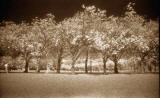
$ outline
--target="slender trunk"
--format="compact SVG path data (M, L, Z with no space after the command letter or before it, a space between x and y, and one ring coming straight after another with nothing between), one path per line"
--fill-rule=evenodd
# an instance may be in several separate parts
M117 55L115 55L114 58L114 62L115 64L114 69L114 73L118 73L118 64Z
M151 72L152 72L152 67L149 63L148 65L148 71Z
M139 67L139 71L141 74L142 70L142 64L140 60L139 65L138 69Z
M157 66L155 65L157 64L156 61L152 61L152 63L154 67L154 72L158 71L156 69Z
M143 69L143 73L145 73L145 61L143 61L142 64Z
M92 73L92 59L90 57L90 73Z
M146 61L145 63L145 58L147 55L148 54L144 53L139 57L141 58L140 63L141 68L141 72L145 72L145 67Z
M25 71L23 72L28 73L28 71L29 65L28 67L29 63L27 59L26 62L25 67Z
M115 63L114 70L115 73L118 73L118 67L117 60L113 63Z
M62 57L60 57L58 58L57 69L57 73L60 73L61 65Z
M140 62L140 66L141 70L140 68L141 73L144 73L145 71L145 64L144 57L142 57Z
M77 53L75 53L77 54L73 56L72 61L72 65L71 63L72 67L71 70L74 75L75 73L75 67L74 67L77 59L78 59L80 55L86 48L86 46L82 46L84 47L81 47Z
M86 56L85 65L85 73L88 73L88 49L86 52Z
M75 72L75 67L74 67L76 60L72 59L72 65L71 63L72 66L71 70L73 75Z
M38 64L36 70L37 73L40 73L40 65L41 61L40 63L41 56L38 60Z
M61 66L62 56L63 52L63 48L60 48L58 55L57 70L57 73L60 73Z
M106 73L106 60L104 56L103 61L103 69L105 75Z

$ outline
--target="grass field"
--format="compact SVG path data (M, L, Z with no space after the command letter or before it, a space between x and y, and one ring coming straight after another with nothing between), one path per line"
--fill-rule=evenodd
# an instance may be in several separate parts
M40 74L34 73L0 73L0 98L159 98L159 75L157 74L107 74L109 75L95 74L52 74L38 73Z

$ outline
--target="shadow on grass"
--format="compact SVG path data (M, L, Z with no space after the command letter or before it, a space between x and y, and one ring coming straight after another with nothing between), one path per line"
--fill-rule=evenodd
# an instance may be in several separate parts
M17 74L55 74L59 75L63 74L70 75L93 75L94 76L105 75L120 74L132 75L137 74L159 74L159 72L147 72L143 73L137 72L121 72L117 73L111 72L106 72L106 74L105 74L102 72L91 72L93 73L89 72L88 73L82 72L74 72L76 73L68 72L63 72L59 73L55 72L51 71L53 72L49 72L47 73L43 71L44 72L40 72L30 71L27 73L25 73L21 71L10 71L8 74L12 73L11 74L17 73L15 74L19 73ZM5 71L0 71L0 73L6 73L7 74Z

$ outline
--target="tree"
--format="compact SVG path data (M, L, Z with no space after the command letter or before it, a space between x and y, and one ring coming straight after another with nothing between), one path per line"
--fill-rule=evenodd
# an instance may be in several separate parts
M6 21L5 26L2 31L3 32L2 34L4 37L0 40L2 41L2 45L4 48L5 50L5 47L7 51L6 52L10 54L7 54L13 57L17 57L16 56L22 55L26 63L25 64L25 71L23 72L28 72L28 68L30 59L33 57L32 51L33 53L34 49L34 44L32 38L33 40L33 35L30 30L31 30L31 26L29 26L29 24L23 22L19 24L16 24L12 22L7 22Z
M158 54L158 49L157 47L159 46L158 41L159 37L158 39L158 22L151 21L147 21L144 17L140 16L135 12L133 8L134 4L135 3L129 3L127 7L128 10L125 15L124 19L124 23L127 28L129 28L130 36L131 36L129 40L130 40L131 44L130 43L130 48L132 48L133 53L137 55L141 58L141 62L139 67L140 67L141 72L144 71L145 73L145 68L144 68L146 64L146 60L149 55L152 59L153 58L153 54L151 57L152 52L154 55L153 51L155 51L155 54Z
M96 24L100 22L101 20L105 15L105 11L98 9L94 6L90 6L86 7L87 6L82 5L82 8L85 10L81 12L77 12L72 18L66 20L67 27L66 25L67 31L66 29L68 36L68 42L69 50L72 56L72 68L74 71L74 66L76 62L77 58L78 59L82 52L84 52L86 53L85 68L85 73L88 73L87 65L88 63L88 56L89 50L93 43L93 37L96 35L93 32L96 26Z
M97 48L101 50L104 66L103 65L104 69L104 73L106 73L106 63L108 58L112 59L114 62L115 63L114 70L115 73L118 73L118 61L124 53L124 50L129 43L128 38L129 40L128 32L129 34L127 27L126 29L123 23L123 18L120 17L120 18L112 16L109 16L111 17L107 17L100 25L102 25L98 27L96 33L97 33L95 39L96 44Z
M40 72L40 66L41 68L40 60L43 60L41 59L47 57L49 53L48 51L51 46L52 48L52 44L54 46L53 42L55 30L56 28L56 24L54 15L50 14L47 14L47 17L43 19L39 19L37 18L32 21L32 32L34 35L34 42L38 45L34 46L37 54L37 56L36 56L38 60L39 64L37 67L37 72Z
M16 36L16 33L20 32L19 28L18 30L19 26L20 25L18 25L13 22L3 22L4 26L3 25L0 29L0 37L1 35L0 40L0 44L1 50L3 54L3 56L11 56L13 58L17 58L15 57L19 56L20 52L18 49L17 44L16 46L17 42L15 34Z
M70 18L65 20L61 23L61 27L63 27L63 35L65 32L66 36L65 35L67 44L67 51L68 49L70 56L71 54L72 62L72 69L74 73L74 65L76 61L79 57L82 52L87 47L82 46L80 43L81 40L77 40L81 38L80 33L79 35L80 31L79 33L80 29L80 26L78 24L79 19L77 18Z
M19 49L21 52L21 54L25 61L25 71L23 72L28 73L29 63L32 58L36 55L35 48L35 47L37 43L36 44L33 40L35 36L34 35L31 30L31 26L30 26L26 23L21 23L20 26L22 31L17 35L18 44L17 44Z

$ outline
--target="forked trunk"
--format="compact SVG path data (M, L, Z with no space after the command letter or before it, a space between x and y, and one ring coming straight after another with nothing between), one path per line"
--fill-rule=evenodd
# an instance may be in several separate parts
M80 55L80 54L88 47L85 46L81 47L77 53L75 53L77 54L73 56L72 61L72 65L71 63L72 67L71 70L73 75L74 73L75 75L75 64Z

